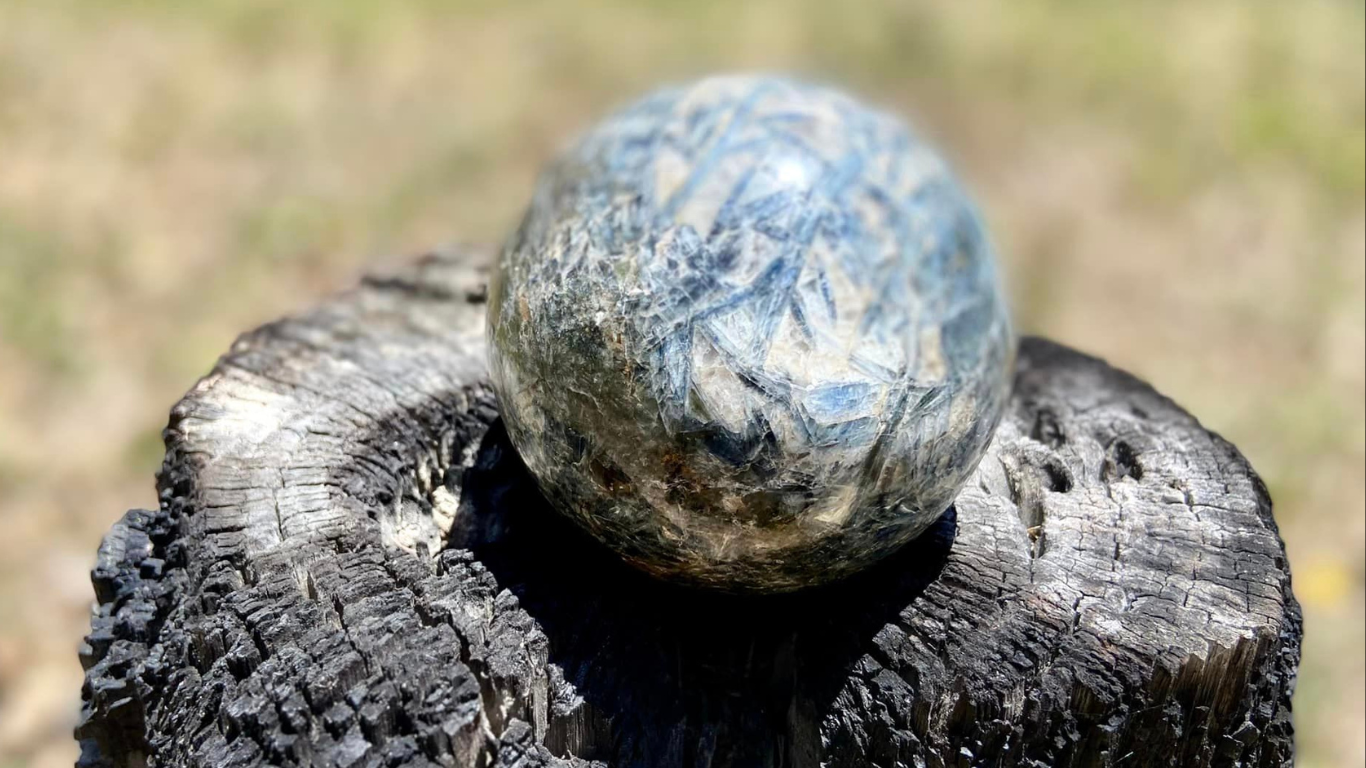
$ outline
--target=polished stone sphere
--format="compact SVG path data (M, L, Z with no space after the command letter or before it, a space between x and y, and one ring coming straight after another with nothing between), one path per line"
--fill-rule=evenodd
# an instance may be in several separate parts
M736 592L787 592L850 575L889 555L944 513L982 456L1005 406L1014 358L1013 338L990 245L979 216L941 157L899 121L834 90L779 78L730 75L655 92L593 127L542 174L526 217L501 254L491 286L488 323L491 374L511 440L552 505L629 562L663 578Z

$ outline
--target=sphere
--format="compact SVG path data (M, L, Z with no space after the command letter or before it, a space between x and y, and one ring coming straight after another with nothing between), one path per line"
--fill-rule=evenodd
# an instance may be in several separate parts
M984 224L943 160L901 122L832 89L779 78L727 75L655 92L593 127L543 172L526 216L502 252L489 291L490 371L510 439L551 504L630 563L663 578L735 592L782 592L845 577L886 556L921 532L946 510L982 456L1006 403L1015 345Z

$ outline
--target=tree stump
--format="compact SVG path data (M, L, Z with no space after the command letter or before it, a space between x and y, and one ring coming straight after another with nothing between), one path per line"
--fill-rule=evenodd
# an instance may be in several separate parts
M1011 409L973 480L935 527L875 570L828 588L779 597L741 598L687 591L637 575L549 510L506 440L484 372L484 250L462 247L377 278L308 312L246 333L170 413L158 510L130 510L104 538L92 576L98 601L85 647L81 766L589 766L1271 766L1293 760L1292 696L1302 623L1266 489L1237 450L1146 384L1095 359L1041 339L1023 340Z

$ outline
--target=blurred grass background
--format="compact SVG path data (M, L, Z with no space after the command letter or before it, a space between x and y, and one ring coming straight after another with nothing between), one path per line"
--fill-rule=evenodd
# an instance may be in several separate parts
M1296 709L1301 766L1363 766L1363 540L1366 517L1366 360L1366 89L1363 3L1345 0L1164 2L747 3L358 2L7 0L0 12L0 767L70 765L81 675L75 656L92 596L86 575L101 533L126 507L156 504L152 483L166 411L241 331L351 284L364 266L456 239L498 241L517 217L542 160L597 114L659 81L737 67L788 70L837 81L904 113L951 154L995 227L1022 327L1100 355L1143 376L1241 447L1270 485L1308 624Z

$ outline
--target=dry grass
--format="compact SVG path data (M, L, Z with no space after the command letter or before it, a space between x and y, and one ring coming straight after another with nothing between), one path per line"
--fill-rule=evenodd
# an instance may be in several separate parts
M364 264L452 239L497 240L517 215L541 160L602 109L660 80L733 67L796 70L837 80L904 111L953 154L996 228L1023 325L1134 369L1239 445L1268 480L1288 545L1309 631L1296 706L1303 766L1363 765L1363 626L1366 290L1366 142L1362 4L1342 1L1094 4L957 2L933 5L801 3L514 4L371 3L305 0L281 7L263 2L14 0L0 5L0 531L0 766L70 764L80 670L74 659L90 597L85 575L100 534L125 507L155 504L151 482L166 410L239 331L349 283Z

